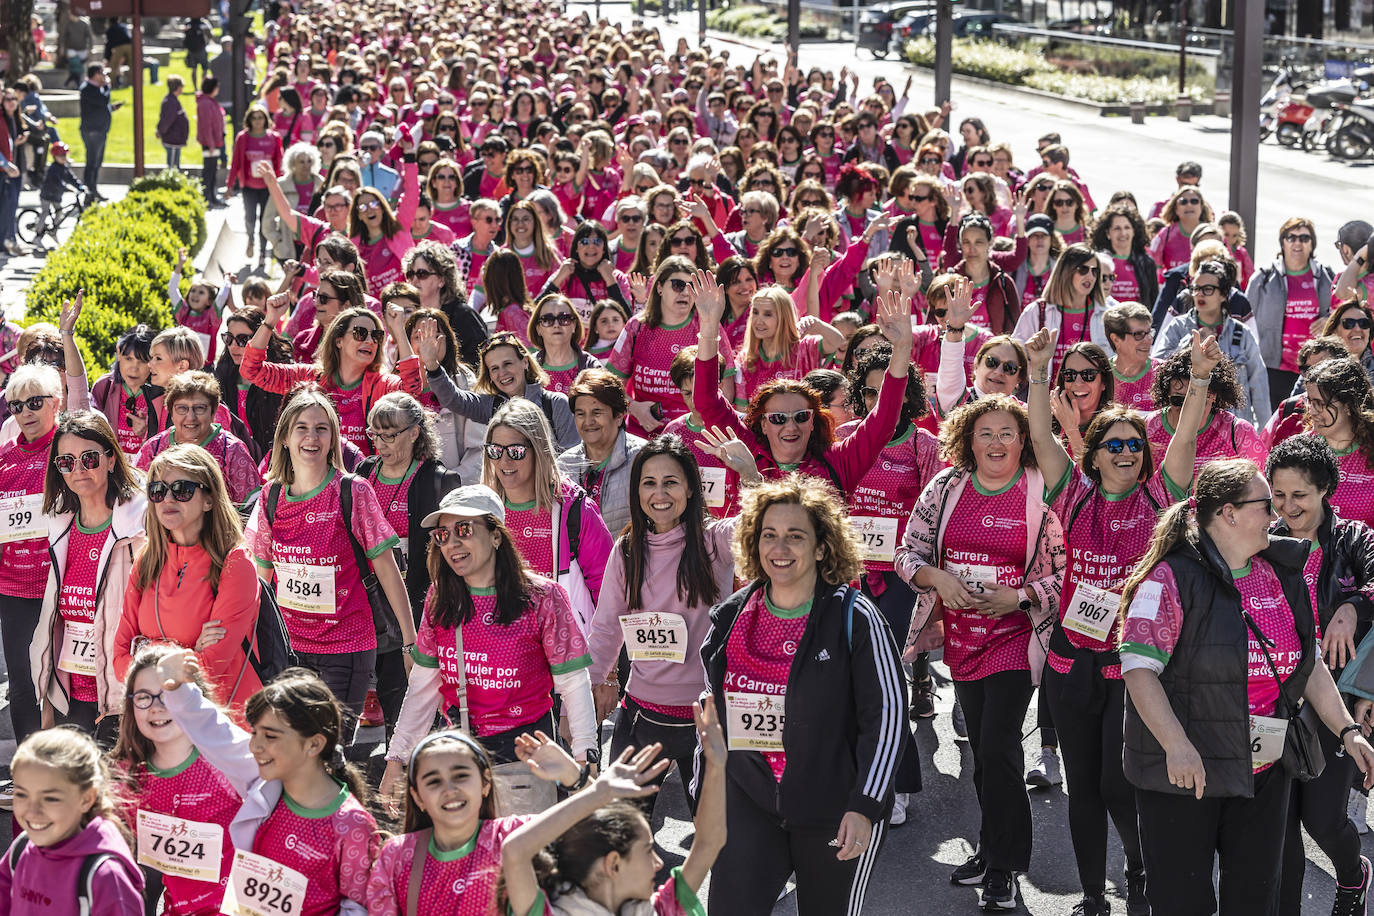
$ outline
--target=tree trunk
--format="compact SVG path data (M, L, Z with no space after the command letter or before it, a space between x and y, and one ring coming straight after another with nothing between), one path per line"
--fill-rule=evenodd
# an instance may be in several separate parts
M31 70L37 60L38 55L33 41L31 20L34 10L34 0L0 0L0 35L4 35L3 46L9 57L9 67L6 81L11 82Z

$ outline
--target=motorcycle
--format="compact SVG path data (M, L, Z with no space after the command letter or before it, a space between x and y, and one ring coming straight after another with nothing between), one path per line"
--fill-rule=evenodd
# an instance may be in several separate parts
M1352 104L1374 81L1374 65L1355 69L1350 78L1326 81L1308 87L1304 99L1314 110L1304 125L1301 134L1301 144L1304 150L1311 152L1324 147L1330 152L1331 142L1344 121L1345 113L1335 106Z
M1332 155L1342 159L1353 160L1364 158L1374 147L1374 107L1364 104L1355 103L1339 106L1343 115L1340 125L1332 133L1328 148Z
M1273 81L1261 100L1260 107L1260 137L1261 143L1274 133L1281 122L1280 113L1299 86L1295 81L1296 74L1290 62L1285 59L1280 65Z

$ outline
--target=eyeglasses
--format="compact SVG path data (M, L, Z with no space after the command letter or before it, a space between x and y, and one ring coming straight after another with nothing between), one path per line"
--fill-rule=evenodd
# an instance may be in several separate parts
M335 295L333 296L321 292L317 290L314 295L315 301L324 303L335 302L343 303L343 302L347 301L344 297Z
M575 314L565 312L556 314L547 313L539 315L538 322L539 325L546 328L550 328L556 325L561 327L565 327L573 325L575 321Z
M790 421L796 425L800 426L810 421L813 414L813 409L808 408L790 412L769 412L764 415L768 423L774 426L780 427L784 426Z
M1138 437L1123 439L1115 437L1102 441L1097 448L1104 448L1112 455L1120 454L1125 450L1133 454L1139 454L1145 447L1145 440Z
M1130 337L1138 342L1142 342L1147 339L1153 338L1155 330L1151 329L1132 331L1127 331L1122 337Z
M1271 495L1270 497L1251 499L1233 502L1232 505L1237 507L1255 503L1264 504L1266 515L1273 515L1273 499Z
M369 144L359 147L364 152L370 152L375 153L381 151L381 146L373 144Z
M1289 233L1283 237L1283 241L1291 243L1302 244L1312 244L1315 238L1310 234Z
M1079 370L1069 369L1061 369L1060 375L1063 382L1072 384L1080 378L1085 382L1090 383L1096 381L1101 371L1096 368L1091 368Z
M371 200L369 201L361 201L356 204L356 208L359 213L368 212L380 210L382 205L378 200Z
M171 409L172 414L178 418L183 419L188 416L193 415L198 418L208 415L211 411L209 403L188 404L186 403L177 403Z
M690 281L677 277L671 277L666 282L675 293L680 293L687 289Z
M252 338L251 334L244 333L234 334L227 331L223 333L222 337L226 345L242 347L246 347Z
M631 224L642 223L645 217L641 214L637 213L621 213L618 218L620 222Z
M1000 370L1006 374L1011 375L1019 375L1021 371L1020 364L1013 360L1008 360L1002 361L991 355L986 355L983 361L986 368L992 371L996 371Z
M688 180L692 186L701 188L708 187L709 183L705 179L697 178L693 178Z
M323 141L317 144L318 148L322 150L327 149L338 149L337 145L332 141Z
M348 329L354 341L362 342L366 341L370 337L373 342L380 344L385 339L385 331L380 329L371 329L361 326L353 326Z
M129 694L129 698L133 706L138 709L143 710L149 709L156 702L166 707L163 700L164 692L152 693L145 690L139 690Z
M696 236L680 236L678 237L670 237L669 242L671 247L681 246L696 245Z
M1341 327L1346 330L1352 330L1358 328L1363 330L1367 330L1371 328L1371 320L1366 317L1361 317L1357 318L1343 318L1340 322Z
M1008 430L1004 430L998 433L984 430L973 437L976 441L985 446L994 444L1009 445L1017 441L1020 436L1019 432Z
M348 202L336 202L334 203L326 203L324 207L325 211L336 211L348 209Z
M745 208L741 210L741 215L743 216L762 215L762 211L756 208Z
M800 249L795 246L787 246L785 247L777 247L772 250L771 254L776 257L795 258L800 255Z
M503 445L493 443L485 445L485 455L492 461L500 460L503 454L515 461L521 461L527 457L530 447L526 445L517 444Z
M366 430L366 434L369 440L375 443L379 441L389 445L395 442L398 437L416 426L412 424L397 431L390 433L386 433L376 430L370 428Z
M463 520L455 523L451 527L441 526L432 529L430 533L433 541L438 545L445 545L453 536L464 540L471 537L476 529L476 523L472 520Z
M169 493L176 502L183 503L190 501L198 489L205 489L208 493L210 488L201 482L185 479L181 479L170 483L158 480L149 483L147 489L148 499L155 504L160 504L164 502Z
M26 409L30 411L36 412L42 409L46 400L56 396L50 395L35 395L21 400L11 400L7 402L10 413L16 415L21 414Z
M1052 199L1052 205L1057 208L1067 208L1075 206L1075 201L1072 199L1059 198L1061 199Z
M531 166L515 166L509 170L512 175L517 174L534 174L536 170Z
M1086 276L1091 275L1096 277L1100 277L1100 270L1096 265L1084 263L1079 265L1074 269L1077 276Z
M110 452L99 449L89 449L81 453L79 457L82 468L88 470L94 470L99 467L102 461ZM62 454L54 457L53 462L61 474L66 475L73 473L78 457L68 454Z
M1213 284L1194 284L1191 288L1195 294L1206 296L1211 296L1217 294L1221 288L1217 285Z
M419 268L413 267L405 272L405 276L407 280L425 280L431 277L437 276L437 272L427 268Z
M599 247L604 244L603 240L597 236L585 236L577 240L578 246Z

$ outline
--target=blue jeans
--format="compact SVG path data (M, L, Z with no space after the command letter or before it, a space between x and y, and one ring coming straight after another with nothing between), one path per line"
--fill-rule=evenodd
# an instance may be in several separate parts
M83 181L93 193L97 188L99 173L103 161L108 134L108 131L92 131L82 130L81 134L85 148L86 158L83 174Z
M182 147L178 146L168 146L164 144L164 149L166 153L168 169L180 170Z
M16 239L17 218L17 212L22 181L21 177L10 178L7 174L0 173L0 245L4 244Z

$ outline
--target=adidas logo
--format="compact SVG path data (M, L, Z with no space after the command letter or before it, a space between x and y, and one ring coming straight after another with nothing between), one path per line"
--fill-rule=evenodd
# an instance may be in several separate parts
M823 648L816 656L816 661L821 662L829 660L830 656L828 650Z

